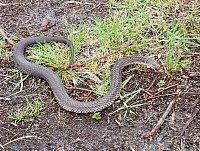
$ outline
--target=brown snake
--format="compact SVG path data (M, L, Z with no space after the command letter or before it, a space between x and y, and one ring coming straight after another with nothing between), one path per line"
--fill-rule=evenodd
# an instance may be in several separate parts
M14 62L19 70L24 73L27 74L40 77L46 80L50 86L53 92L55 97L60 105L60 106L69 111L79 113L86 113L100 111L111 105L114 101L119 95L121 90L121 70L126 66L133 64L141 64L146 65L152 68L156 68L158 66L157 62L153 59L148 57L140 56L131 56L122 58L117 61L114 65L112 69L111 76L111 80L110 89L105 96L102 97L90 102L80 102L72 98L67 94L63 84L60 78L57 74L56 74L50 69L40 65L33 63L28 62L25 58L24 55L24 51L26 47L32 44L39 42L62 42L66 44L70 47L72 53L71 54L71 59L70 63L72 62L74 51L73 45L72 44L68 39L59 37L30 37L32 38L27 38L17 43L14 48L13 55Z

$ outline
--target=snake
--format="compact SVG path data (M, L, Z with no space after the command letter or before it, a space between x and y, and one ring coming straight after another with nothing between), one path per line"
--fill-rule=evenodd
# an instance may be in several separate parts
M119 97L122 85L122 76L121 72L123 68L129 65L136 64L140 64L148 66L154 69L158 67L157 61L155 61L152 57L144 56L128 56L118 59L114 64L111 70L110 88L104 96L88 102L82 102L74 99L69 96L66 91L61 79L54 71L47 67L27 61L25 57L25 49L30 45L40 42L50 43L51 42L60 42L66 44L70 48L71 52L70 64L72 63L74 55L74 49L73 45L71 41L64 37L30 37L21 40L14 46L13 53L13 58L15 66L23 73L26 74L39 77L47 81L50 87L53 92L55 98L60 106L66 110L70 112L81 113L93 113L101 111L106 108L112 105L117 98Z

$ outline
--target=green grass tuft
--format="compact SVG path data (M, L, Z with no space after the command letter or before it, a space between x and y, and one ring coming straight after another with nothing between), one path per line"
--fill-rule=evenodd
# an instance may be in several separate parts
M92 117L93 119L97 120L97 121L101 119L101 113L99 112L97 112L93 114Z
M38 117L41 113L42 107L42 103L40 99L38 98L36 98L33 102L32 104L27 97L25 97L26 105L26 107L25 108L15 112L8 115L8 119L9 118L15 121L16 122L25 121L29 122L33 121L34 117Z
M128 94L126 94L120 97L123 99L125 99L125 101L124 101L122 106L117 109L113 112L111 113L114 114L120 111L124 111L123 119L124 117L125 119L128 113L135 114L133 110L135 108L137 108L145 104L133 104L129 105L128 103L140 93L142 89L138 89L138 90L132 92Z

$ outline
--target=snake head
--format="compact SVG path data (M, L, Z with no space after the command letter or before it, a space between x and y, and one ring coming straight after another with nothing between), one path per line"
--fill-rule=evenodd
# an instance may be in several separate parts
M154 69L159 67L159 64L157 63L158 62L153 59L153 58L149 58L146 60L146 64L150 67Z

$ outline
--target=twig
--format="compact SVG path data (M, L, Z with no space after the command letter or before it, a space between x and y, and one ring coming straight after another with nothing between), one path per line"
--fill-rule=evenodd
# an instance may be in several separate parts
M82 88L74 87L69 87L65 86L65 88L70 89L74 89L84 91L90 92L91 93L95 91L91 90Z
M161 65L162 63L163 71L164 74L167 73L167 70L162 60L160 58Z
M199 102L199 98L197 98L194 103L192 107L194 109Z
M141 90L150 96L153 96L151 93L144 89Z
M11 78L12 76L1 74L0 75L0 76L5 77ZM0 69L0 71L1 71L1 70Z
M183 128L180 132L181 135L183 135L183 134L186 130L190 123L191 123L198 112L199 110L198 111L197 107L189 119L186 123Z
M66 67L60 66L56 66L49 63L42 63L45 65L51 67L55 69L64 69Z
M99 4L95 6L91 9L90 10L86 10L85 13L88 13L94 10L100 6L102 5L106 5L102 3Z
M187 76L192 77L200 77L200 72L189 72L189 75Z
M200 94L200 92L177 92L179 93L175 92L177 93L171 93L162 95L158 95L156 96L150 97L143 99L142 99L137 102L143 101L147 101L152 99L156 99L156 98L168 96L179 95L185 94L198 95Z
M20 84L20 91L24 90L23 89L24 84L22 74L20 71L20 77L22 82Z
M158 78L158 74L153 80L151 84L148 88L147 91L151 89L151 88L154 84L157 78Z
M67 70L68 68L77 66L78 67L82 66L82 64L76 64L64 66L59 66L53 65L49 63L42 63L45 65L51 67L55 69Z
M73 144L79 142L81 139L79 137L77 138L73 141L68 144Z
M129 148L131 151L135 151L135 150L131 144L129 144Z
M7 6L9 4L0 3L0 6Z
M64 4L78 4L89 5L93 5L93 3L85 2L85 3L77 1L68 1Z
M15 3L11 2L13 3L6 3L6 4L4 3L0 3L0 6L4 6L2 7L10 5L13 6L23 5L25 3Z
M0 144L0 147L3 148L4 148L3 145Z
M143 137L148 138L149 138L156 133L156 132L161 126L163 124L166 117L169 113L170 112L172 107L175 102L175 100L172 100L168 106L165 112L158 122L157 123L155 127L148 133Z
M0 100L10 101L11 99L12 98L0 97Z
M155 96L160 93L164 91L173 87L177 86L179 84L174 84L176 85L172 85L165 88L161 90L154 94Z
M8 142L3 145L0 146L4 148L4 146L5 146L16 141L28 138L33 138L42 139L42 138L35 136L32 135L28 136L24 136L20 137Z
M186 130L190 123L191 123L198 112L199 110L200 109L194 107L196 107L196 106L199 102L199 98L197 98L194 103L192 107L192 109L196 108L195 109L195 110L192 114L188 121L186 123L183 128L180 132L181 135L183 135L183 134Z

